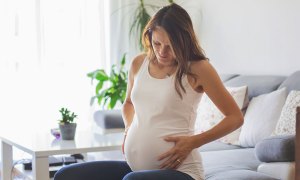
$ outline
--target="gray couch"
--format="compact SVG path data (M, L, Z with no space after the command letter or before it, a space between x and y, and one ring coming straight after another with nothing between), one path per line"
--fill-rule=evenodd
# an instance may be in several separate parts
M212 142L201 147L199 149L202 155L206 177L207 180L226 179L253 179L257 180L286 179L295 179L295 165L293 161L295 161L295 136L290 136L288 137L273 137L273 139L268 138L264 140L255 147L249 148L245 148L234 145L230 145L217 141ZM300 90L300 70L288 76L262 75L239 75L235 74L225 75L221 75L222 80L226 86L235 87L246 85L248 86L248 95L250 100L254 97L263 94L268 93L286 86L289 93L292 90ZM115 129L124 128L120 111L100 111L95 114L96 125L104 129ZM258 168L262 165L265 166L271 164L275 164L273 172L267 171L263 170L269 168ZM277 172L282 170L282 166L285 168L284 172ZM279 164L286 161L287 165L283 164ZM283 151L278 151L279 148ZM277 151L274 154L273 151Z

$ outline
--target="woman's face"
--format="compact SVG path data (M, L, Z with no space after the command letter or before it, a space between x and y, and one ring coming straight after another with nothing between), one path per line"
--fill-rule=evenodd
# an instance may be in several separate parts
M159 64L168 66L170 65L174 65L176 61L175 60L175 55L172 48L169 38L168 34L167 33L163 28L158 26L152 32L152 43L153 49Z

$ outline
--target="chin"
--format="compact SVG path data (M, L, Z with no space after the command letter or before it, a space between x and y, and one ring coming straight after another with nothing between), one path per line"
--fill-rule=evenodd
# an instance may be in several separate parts
M165 65L169 65L173 63L173 60L169 58L158 58L158 62L161 64Z

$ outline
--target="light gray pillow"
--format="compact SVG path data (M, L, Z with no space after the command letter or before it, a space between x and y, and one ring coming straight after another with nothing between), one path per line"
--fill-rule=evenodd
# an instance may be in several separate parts
M275 129L283 106L286 100L287 93L285 88L280 89L267 94L263 94L259 96L252 98L248 106L246 113L244 117L244 124L242 125L241 132L239 138L240 145L243 147L254 147L257 143L265 138L269 137Z
M293 90L300 90L300 71L297 71L295 72L288 77L287 78L280 86L278 89L285 87L287 88L288 92L288 93Z
M256 144L255 148L255 152L258 159L263 162L290 162L295 160L295 135L282 135L280 136L274 136L264 139Z
M124 124L121 111L119 110L99 110L94 113L94 120L96 124L97 125L104 129L105 129L124 128Z

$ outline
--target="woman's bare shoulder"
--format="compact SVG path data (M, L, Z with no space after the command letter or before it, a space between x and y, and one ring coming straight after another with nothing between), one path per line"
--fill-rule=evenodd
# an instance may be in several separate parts
M196 61L192 62L190 68L192 73L196 75L197 77L197 81L201 84L212 80L219 79L219 76L217 72L211 63L207 60L198 60L200 61Z
M208 60L197 60L199 61L195 61L191 62L190 67L190 68L192 72L193 73L197 75L204 75L202 74L210 70L214 69L213 67Z
M134 58L133 59L131 65L131 71L134 73L132 74L136 74L139 70L144 61L146 57L146 54L143 53L138 55Z

